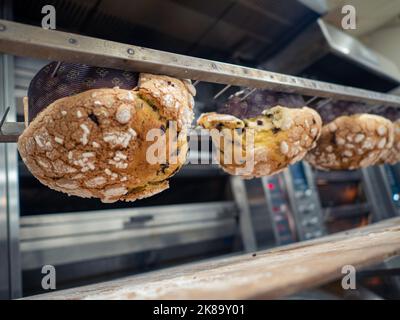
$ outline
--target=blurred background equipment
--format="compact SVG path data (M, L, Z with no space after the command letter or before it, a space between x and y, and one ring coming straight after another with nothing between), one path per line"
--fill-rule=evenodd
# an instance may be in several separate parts
M194 261L258 250L315 238L400 215L400 165L375 167L349 172L322 172L314 170L302 162L275 176L251 180L242 180L224 174L216 165L188 164L171 181L170 189L153 197L131 203L103 204L96 200L70 197L44 187L30 174L17 154L15 144L0 143L0 298L15 298L44 292L41 286L41 267L48 263L57 267L57 289L70 288ZM377 6L373 0L353 1L359 14L370 19L358 19L357 31L342 30L340 26L340 8L344 1L250 0L191 1L171 0L95 0L87 1L63 0L0 0L0 18L39 27L42 19L41 8L47 4L55 5L57 15L57 30L175 53L256 68L374 91L364 95L346 86L339 94L330 83L319 86L312 82L284 79L281 88L300 88L305 103L315 108L325 101L343 100L343 94L353 97L352 101L363 103L370 110L391 106L390 101L398 107L400 98L379 93L396 93L400 82L400 69L398 36L400 9L398 1L384 0ZM33 77L48 61L38 49L43 59L2 54L0 62L0 112L11 106L2 132L6 134L11 122L23 122L23 98ZM240 87L221 81L197 81L196 114L217 109ZM366 282L366 286L386 288L379 293L384 297L400 297L398 287L381 279ZM210 150L189 153L189 159L210 159ZM34 55L22 47L7 48ZM392 268L395 262L388 262L381 268ZM3 38L0 21L0 47ZM311 95L315 91L321 92L321 96ZM270 84L278 80L269 77ZM194 139L207 140L207 136Z

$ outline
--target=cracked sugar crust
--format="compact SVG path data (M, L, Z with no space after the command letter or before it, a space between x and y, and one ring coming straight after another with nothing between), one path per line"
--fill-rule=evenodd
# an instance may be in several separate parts
M224 137L232 140L231 144L224 145L221 141L212 140L220 150L219 163L225 172L234 175L239 175L245 178L251 178L272 175L281 172L289 165L301 160L315 144L321 134L322 122L318 113L309 107L297 108L289 108L278 106L263 111L263 115L248 119L242 120L230 115L211 113L203 114L198 121L199 126L209 129L218 129ZM235 159L236 155L242 155L242 162L232 160L229 164L223 156L229 154L228 160ZM254 144L246 144L246 138L254 131ZM243 128L243 132L234 130Z
M90 90L73 96L60 99L54 102L42 111L30 124L18 140L18 148L24 162L33 175L43 184L55 190L76 196L87 198L99 198L104 202L114 202L119 200L132 201L153 195L168 188L168 178L177 172L185 161L188 148L185 134L176 138L171 135L171 140L177 141L175 145L170 143L171 130L169 126L169 120L178 120L179 114L170 117L170 112L162 113L163 104L156 108L140 97L140 90L126 90L115 88ZM172 160L172 156L168 151L165 164L150 164L146 158L146 151L155 141L146 141L146 134L153 128L159 129L165 138L167 150L174 152L176 156ZM182 126L180 131L186 131L186 127ZM188 92L183 84L180 88Z
M313 166L322 170L352 170L369 166L376 164L382 156L393 146L394 138L394 127L391 121L380 116L367 114L357 114L349 116L342 116L323 126L321 137L318 142L316 147L306 156L306 160Z
M392 148L390 148L385 152L383 153L379 162L379 164L381 164L385 163L393 165L399 162L400 162L400 119L399 119L394 122L393 121L394 131L394 140Z
M142 98L158 108L162 116L177 121L178 129L189 127L193 121L194 116L192 111L194 106L194 97L197 91L188 79L182 80L182 81L171 77L159 75L155 76L150 74L142 73L139 78L139 93Z

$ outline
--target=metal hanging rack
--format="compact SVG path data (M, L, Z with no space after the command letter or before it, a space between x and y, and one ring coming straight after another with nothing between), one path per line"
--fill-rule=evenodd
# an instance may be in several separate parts
M174 77L195 80L194 85L198 85L202 81L227 85L213 97L217 98L231 86L239 86L251 88L250 95L257 89L263 89L304 95L314 100L318 98L353 101L384 106L400 107L400 97L357 88L328 83L251 68L215 61L166 52L69 33L52 30L47 30L37 27L0 19L0 52L7 54L52 60L86 64L132 71L169 75ZM25 127L23 123L15 123L3 121L0 127L0 142L15 142Z

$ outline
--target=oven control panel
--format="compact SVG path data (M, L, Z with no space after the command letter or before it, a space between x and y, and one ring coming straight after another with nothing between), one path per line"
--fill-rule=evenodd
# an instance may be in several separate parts
M296 241L296 234L294 224L293 215L290 208L286 192L284 180L281 174L268 177L264 177L261 179L265 193L267 206L273 226L276 242L280 245L292 243Z
M276 239L278 244L285 244L294 242L298 240L306 240L320 237L326 233L320 202L314 183L313 175L311 170L307 164L300 162L291 166L282 173L269 177L262 178L263 187L265 192L267 206L272 221Z
M319 237L325 234L324 222L318 195L314 183L312 172L308 165L302 162L298 162L290 167L284 174L289 197L294 215L298 237L302 240L306 240Z

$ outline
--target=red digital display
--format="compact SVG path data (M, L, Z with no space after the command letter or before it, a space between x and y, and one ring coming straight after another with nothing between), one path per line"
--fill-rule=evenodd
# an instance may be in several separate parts
M275 188L275 184L273 183L268 183L267 186L269 190L274 190Z

